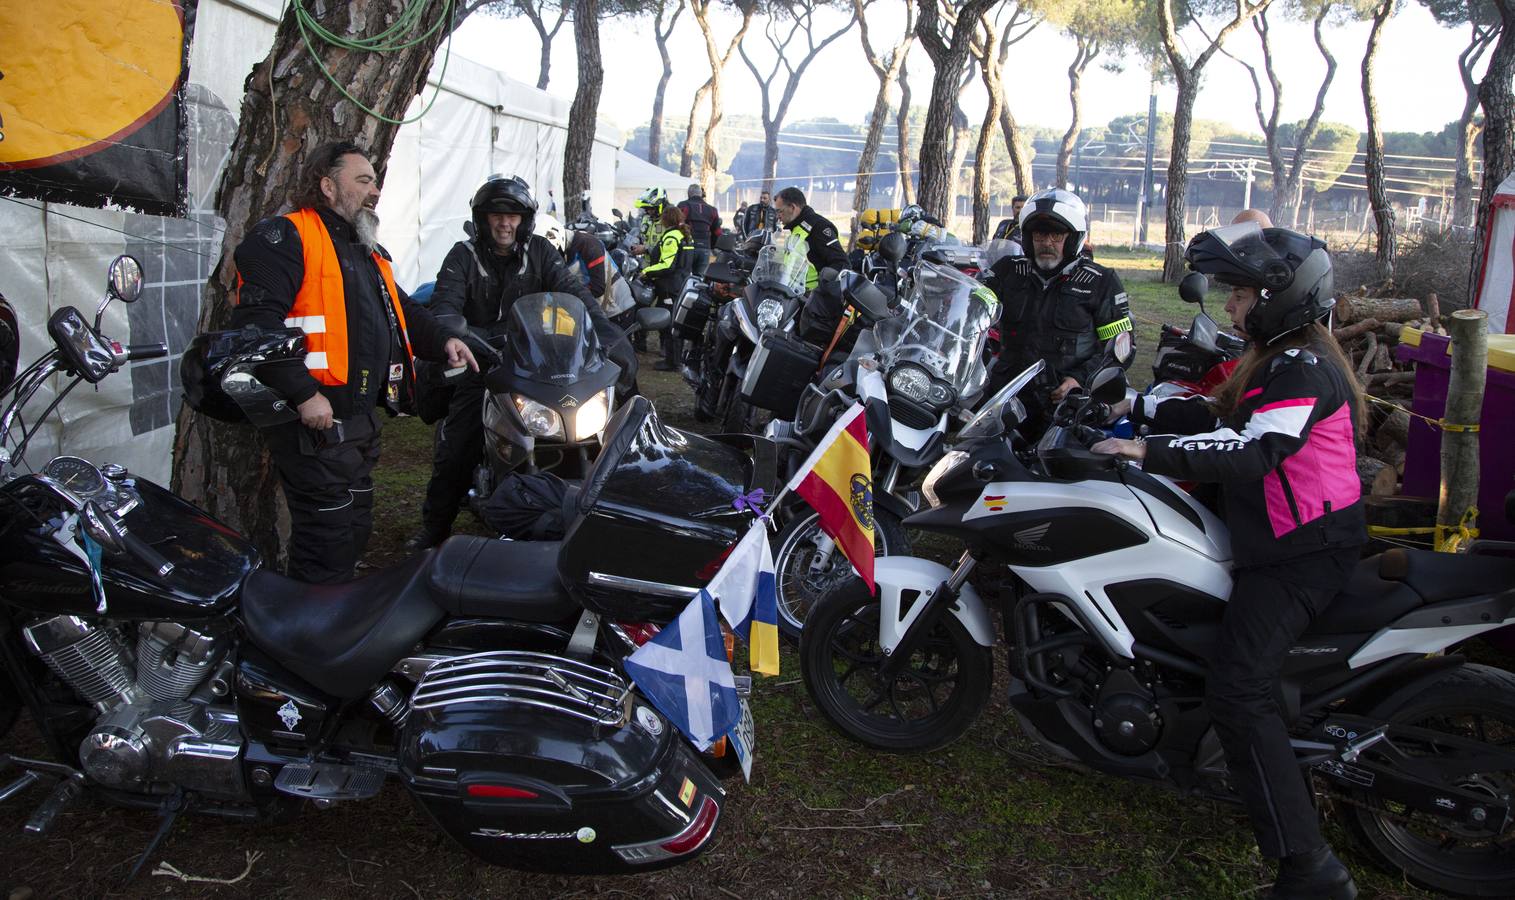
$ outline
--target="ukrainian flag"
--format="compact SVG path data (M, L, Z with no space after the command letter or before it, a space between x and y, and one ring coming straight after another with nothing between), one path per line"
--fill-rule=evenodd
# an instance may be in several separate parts
M856 404L842 414L787 486L818 511L821 529L834 540L872 593L874 589L874 523L870 452L864 406Z
M705 588L716 599L722 615L736 634L748 642L750 655L749 665L753 671L770 675L779 675L779 663L775 567L767 535L767 522L761 518L755 520L747 533L734 548L723 565Z

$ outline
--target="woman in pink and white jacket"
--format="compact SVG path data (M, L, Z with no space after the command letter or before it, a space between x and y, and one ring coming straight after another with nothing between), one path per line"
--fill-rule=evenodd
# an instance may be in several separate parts
M1102 440L1092 449L1142 461L1144 470L1184 480L1220 483L1224 515L1231 532L1236 576L1206 685L1206 702L1227 757L1231 779L1246 804L1262 854L1280 861L1273 897L1350 898L1357 894L1350 873L1323 840L1307 781L1290 745L1288 728L1274 699L1282 664L1292 644L1347 583L1367 538L1355 450L1365 399L1347 358L1323 323L1334 305L1331 260L1322 241L1293 231L1247 223L1201 233L1185 253L1190 267L1232 287L1226 308L1236 329L1249 340L1249 349L1215 396L1158 401L1139 397L1128 413L1145 438Z

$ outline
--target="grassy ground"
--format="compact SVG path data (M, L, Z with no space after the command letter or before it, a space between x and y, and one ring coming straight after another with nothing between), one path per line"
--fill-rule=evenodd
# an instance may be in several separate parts
M1255 895L1270 879L1239 809L1057 765L1018 730L1003 700L1004 657L1000 654L992 703L960 742L933 755L904 757L871 753L843 739L818 715L799 680L796 659L786 655L783 676L759 680L753 693L759 752L751 785L735 782L712 847L690 865L635 878L573 879L527 875L483 866L453 847L394 785L373 801L308 811L290 824L243 826L205 818L183 819L156 858L195 876L232 879L244 871L249 853L261 853L245 878L230 886L146 876L124 891L115 888L155 829L155 817L85 801L68 812L52 838L22 841L18 832L39 792L1 807L0 891L14 898L102 895L337 898L442 897L966 897L1235 898ZM378 482L378 521L369 562L380 565L397 557L414 526L429 467L429 430L413 419L388 426ZM1138 323L1138 374L1149 373L1158 322L1187 322L1194 312L1155 280L1155 259L1102 252L1101 259L1120 267ZM1330 808L1328 835L1359 875L1364 897L1423 897L1354 850ZM673 376L652 372L647 355L643 383L665 420L692 428L689 390ZM40 752L27 726L0 744L0 751Z

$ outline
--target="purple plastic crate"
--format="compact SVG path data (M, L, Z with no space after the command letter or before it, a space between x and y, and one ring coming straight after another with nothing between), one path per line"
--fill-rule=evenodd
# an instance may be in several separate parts
M1504 497L1515 485L1515 373L1489 367L1479 435L1480 454L1479 527L1481 536L1491 539L1515 540L1515 526L1504 519ZM1412 413L1438 420L1444 415L1450 375L1449 337L1423 333L1419 347L1401 342L1394 351L1397 359L1416 363ZM1441 431L1413 417L1410 424L1402 490L1407 496L1439 497Z

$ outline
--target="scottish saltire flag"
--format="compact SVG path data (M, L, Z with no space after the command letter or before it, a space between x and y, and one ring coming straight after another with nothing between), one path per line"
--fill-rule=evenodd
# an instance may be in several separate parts
M627 674L642 692L700 751L736 727L742 715L713 597L702 589L675 621L638 649L623 663Z
M769 675L779 675L779 663L775 569L767 533L767 522L760 518L755 520L747 533L737 544L705 589L716 598L721 613L737 635L749 644L749 665L753 671Z
M865 408L856 403L840 416L787 486L818 511L821 529L834 540L872 593L874 589L874 536L873 491Z

